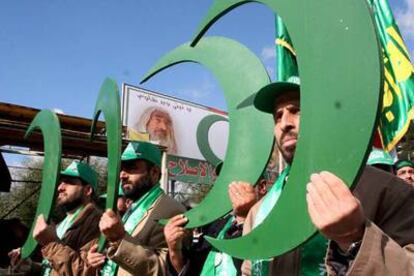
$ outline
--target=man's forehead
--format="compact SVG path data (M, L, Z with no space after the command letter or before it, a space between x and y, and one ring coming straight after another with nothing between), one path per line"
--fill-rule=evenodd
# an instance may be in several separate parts
M300 93L297 91L287 91L275 98L274 102L274 106L275 110L276 110L284 106L291 104L298 105L296 106L300 107Z
M70 184L81 184L81 179L79 177L75 177L63 175L61 175L59 179L59 182L64 182Z
M142 159L135 159L131 160L121 161L121 166L130 167L130 166L134 166L138 167L145 166L147 165L146 160Z
M170 121L170 118L169 114L162 111L159 111L158 110L154 111L151 115L151 117L153 117L165 119L165 120Z
M153 111L151 115L157 117L169 117L169 114L165 112L158 110L154 110L156 111Z
M414 170L414 168L409 166L406 166L402 167L396 171L401 171Z

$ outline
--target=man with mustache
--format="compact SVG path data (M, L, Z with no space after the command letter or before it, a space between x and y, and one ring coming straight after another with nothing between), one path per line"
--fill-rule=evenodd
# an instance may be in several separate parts
M407 183L414 186L414 164L412 161L408 160L399 160L395 165L395 172L396 176L402 179Z
M66 217L56 227L52 224L47 224L42 214L38 217L33 230L33 237L39 243L44 260L42 264L30 263L29 261L30 274L35 274L37 270L42 275L95 275L95 269L89 266L86 261L86 255L93 242L99 235L98 223L102 213L98 210L93 201L93 197L97 188L98 179L97 174L88 164L74 160L60 175L60 183L57 189L58 194L57 199L57 206L66 212ZM16 265L20 260L20 248L14 250L9 253L12 265Z
M323 274L336 275L413 275L414 229L414 190L392 174L367 166L359 180L351 192L340 178L327 171L316 172L310 176L306 197L309 215L319 233L297 249L270 260L244 261L242 268L243 275L319 275ZM251 208L245 222L243 232L247 234L264 220L276 203L278 197L272 196L281 192L288 176L290 167L293 161L299 133L300 117L300 87L298 77L293 77L287 82L277 82L264 87L255 96L254 105L260 111L272 114L275 122L274 133L277 145L287 165L266 197Z
M129 129L129 135L133 137L135 136L139 137L139 133L148 133L150 141L155 142L167 148L167 153L172 154L177 154L177 145L175 137L173 120L169 113L165 110L159 107L151 107L146 109L133 129Z
M121 183L125 196L133 202L122 218L111 210L107 210L103 215L99 223L100 230L109 242L109 247L107 251L107 256L97 252L97 246L92 247L87 256L88 262L95 268L102 266L102 275L166 275L167 254L168 250L163 231L163 226L157 222L161 219L169 218L185 211L184 207L166 195L160 187L159 183L161 172L161 152L154 144L143 142L131 142L122 154L121 170L120 175Z

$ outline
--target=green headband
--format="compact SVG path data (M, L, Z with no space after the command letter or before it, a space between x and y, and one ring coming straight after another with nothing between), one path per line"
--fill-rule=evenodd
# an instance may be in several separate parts
M408 160L399 160L395 165L395 170L398 170L404 167L410 167L414 168L414 163L412 161Z

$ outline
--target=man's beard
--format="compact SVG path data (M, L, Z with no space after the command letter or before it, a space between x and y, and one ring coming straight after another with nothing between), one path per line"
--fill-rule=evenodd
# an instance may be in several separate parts
M155 140L163 140L167 139L168 133L166 130L160 129L154 129L149 131L151 137Z
M171 140L168 134L163 131L152 131L154 132L150 133L150 138L152 141L156 141L159 142L160 145L167 146L171 143Z
M153 131L151 132L150 133L150 140L158 142L159 144L167 148L168 149L167 152L171 154L175 154L177 150L176 147L175 141L171 132L167 131L168 132L160 131Z
M65 202L61 203L58 202L58 206L57 207L66 213L74 210L81 206L83 202L83 199L82 194L80 194L70 199Z
M297 140L296 141L298 140L298 135L297 133L293 131L290 131L285 133L281 136L281 142L278 142L280 141L277 141L277 145L281 154L283 158L288 164L292 164L296 148L296 144L293 146L288 147L290 148L283 148L281 145L281 143L282 142L283 143L285 139L289 138L293 138Z
M122 186L123 192L124 190L125 197L135 201L145 194L147 192L153 187L153 183L152 182L149 174L148 174L142 178L139 182L134 184L130 183L123 183L123 185L125 184L129 184L133 188L129 189L124 189Z

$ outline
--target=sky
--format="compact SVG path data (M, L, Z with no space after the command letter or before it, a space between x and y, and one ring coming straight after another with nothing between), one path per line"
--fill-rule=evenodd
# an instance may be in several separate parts
M191 39L213 0L100 0L78 1L48 0L2 0L0 6L0 101L42 109L52 109L65 114L91 118L100 86L106 77L115 78L120 88L123 82L138 86L141 78L162 55ZM250 3L233 10L214 25L207 34L224 36L237 40L252 50L262 61L268 69L270 75L274 75L275 54L274 49L274 17L269 8L256 3ZM173 67L157 75L141 87L205 105L225 110L226 106L220 87L210 72L198 64L184 63ZM414 52L414 0L389 0L390 4L412 57Z

